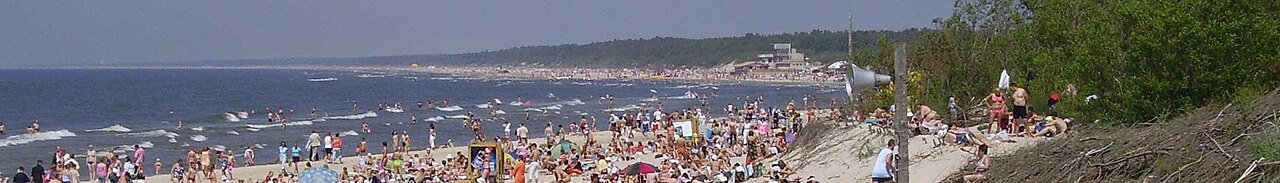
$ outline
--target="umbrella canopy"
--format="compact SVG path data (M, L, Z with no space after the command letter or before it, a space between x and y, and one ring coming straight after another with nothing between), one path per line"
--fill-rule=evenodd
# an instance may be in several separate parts
M637 162L637 163L630 165L620 172L623 174L630 175L647 174L651 173L655 173L659 170L657 167L651 164L643 162Z
M299 174L299 180L303 183L332 183L338 181L338 174L334 171L324 168L313 167L306 170Z
M554 148L552 148L551 155L554 156L560 156L560 154L567 153L575 153L579 150L576 146L576 144L571 141L567 140L563 140Z

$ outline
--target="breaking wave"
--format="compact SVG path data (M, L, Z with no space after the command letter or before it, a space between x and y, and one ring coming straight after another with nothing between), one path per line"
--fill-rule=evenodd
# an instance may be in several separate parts
M202 142L208 139L206 137L202 135L194 135L189 138L193 141L200 142Z
M325 117L322 119L335 120L358 120L368 118L374 118L378 116L378 114L372 111L367 111L369 112L358 114L347 115L341 116L333 116Z
M89 130L85 130L85 132L130 132L133 130L118 124L117 124L115 125L114 125L102 128Z
M346 131L339 133L339 136L358 136L359 134L359 133L353 130L350 130Z
M0 147L5 147L9 146L25 144L33 142L51 140L56 140L61 139L67 137L73 137L77 135L71 131L65 130L59 130L55 131L40 132L31 134L23 134L11 136L5 138L0 140Z
M442 111L447 111L449 112L462 110L463 108L459 106L450 106L448 107L438 107L435 109Z

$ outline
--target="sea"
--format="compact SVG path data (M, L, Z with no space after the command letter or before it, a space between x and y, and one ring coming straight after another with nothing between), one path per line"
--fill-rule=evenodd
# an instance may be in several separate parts
M321 70L224 69L0 69L0 121L6 128L0 139L0 172L10 174L19 166L32 167L38 160L53 161L56 148L66 149L83 162L83 155L90 145L101 151L114 151L131 156L135 145L146 149L144 167L150 168L157 158L167 167L185 157L186 150L208 147L240 154L247 148L255 149L258 164L273 163L278 143L305 144L306 136L312 132L341 134L347 147L352 148L363 138L371 145L388 141L392 131L409 131L415 148L426 147L429 127L433 122L437 129L437 145L451 141L457 146L471 142L472 132L460 122L469 112L486 120L483 127L486 134L492 136L502 133L501 121L511 122L512 130L522 123L529 127L531 136L541 137L543 129L550 123L557 126L580 120L584 116L597 118L601 124L606 124L609 114L637 114L639 109L653 109L660 105L667 111L691 108L707 102L706 111L720 117L724 107L730 104L741 107L744 101L763 97L766 105L782 107L791 102L801 103L805 97L826 102L841 99L843 89L816 85L788 85L712 82L697 84L673 82L629 80L532 80L483 78L440 74ZM267 109L293 111L286 128L267 121ZM437 105L447 99L448 106L418 108L418 102L434 101ZM26 134L26 127L38 120L41 132ZM379 110L379 104L394 105L399 102L403 109ZM363 123L371 125L371 134L362 132ZM311 114L311 108L318 110L315 118ZM183 128L178 128L177 121L183 121Z

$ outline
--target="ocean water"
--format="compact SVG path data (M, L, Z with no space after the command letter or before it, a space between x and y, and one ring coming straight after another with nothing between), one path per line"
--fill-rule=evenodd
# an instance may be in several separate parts
M305 136L312 131L342 134L347 148L354 148L363 137L372 145L388 141L391 130L410 131L415 148L427 146L428 123L436 123L438 145L452 138L457 146L469 142L471 130L461 125L461 118L471 111L478 117L489 118L494 110L502 110L498 116L514 124L526 123L533 136L540 136L548 121L555 125L577 122L581 116L595 116L604 125L610 113L636 113L636 109L651 108L660 102L666 111L696 106L702 101L686 96L687 91L709 96L713 92L720 96L706 100L717 114L727 104L741 105L745 97L765 96L766 104L781 106L792 100L799 102L807 95L827 101L842 94L838 89L815 86L775 86L744 84L691 84L645 81L607 80L590 81L576 80L558 81L489 79L417 73L365 73L349 71L287 70L150 69L0 69L0 121L6 125L5 134L0 136L0 172L7 172L19 166L33 166L37 158L52 162L54 148L61 147L81 156L91 144L101 151L109 150L132 153L132 145L147 147L147 169L159 157L166 166L184 157L186 149L207 147L229 150L238 154L248 147L255 148L258 165L275 160L275 148L281 142L305 145ZM294 109L288 128L283 130L278 123L267 123L265 109ZM451 104L437 108L418 108L416 102L448 100ZM487 122L484 127L488 136L502 133L501 122ZM378 110L378 104L400 102L405 110ZM26 134L24 127L39 119L42 133ZM371 135L360 132L363 121L369 123L372 129ZM509 105L518 98L529 102L525 107ZM317 107L321 119L311 119L310 110ZM502 100L503 106L484 104L495 100ZM611 103L600 98L606 95L614 96ZM184 128L177 129L177 120L185 121ZM417 115L418 123L410 122L410 115ZM524 120L528 110L532 120Z

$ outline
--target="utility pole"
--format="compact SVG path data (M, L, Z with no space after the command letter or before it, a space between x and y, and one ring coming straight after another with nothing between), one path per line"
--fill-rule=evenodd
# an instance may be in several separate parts
M853 60L853 51L854 49L852 41L853 41L852 37L853 29L853 17L851 14L849 17L849 27L847 31L847 41L848 55L850 64L852 64Z
M847 31L847 47L848 51L846 57L847 55L847 65L845 71L847 73L853 72L854 61L853 50L854 50L852 42L853 20L852 13L849 16L849 28ZM851 111L856 111L860 105L860 101L853 92L855 91L850 91L850 96L849 103L852 104L849 109ZM848 81L846 81L847 86L845 87L850 87ZM846 78L847 80L854 78Z
M894 167L898 169L895 172L896 178L895 182L902 183L909 183L910 177L909 169L910 163L910 152L909 154L910 140L909 129L906 128L907 119L906 112L908 110L907 101L907 76L909 66L906 60L906 43L896 43L894 55L894 91L895 99L894 105L896 109L893 118L893 125L896 133L898 156Z

